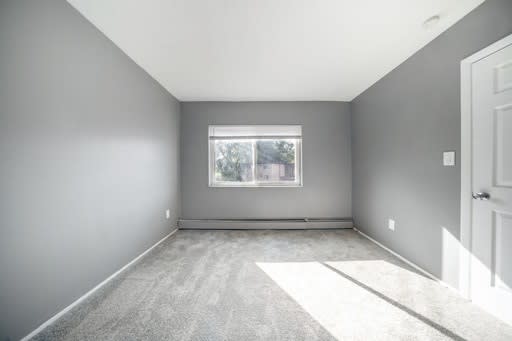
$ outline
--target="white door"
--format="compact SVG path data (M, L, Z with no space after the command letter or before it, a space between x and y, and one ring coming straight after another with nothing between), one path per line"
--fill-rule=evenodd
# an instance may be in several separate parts
M471 272L471 297L473 301L503 320L512 324L512 44L503 48L472 64L471 74L472 108L472 183L473 197L472 206L472 249Z

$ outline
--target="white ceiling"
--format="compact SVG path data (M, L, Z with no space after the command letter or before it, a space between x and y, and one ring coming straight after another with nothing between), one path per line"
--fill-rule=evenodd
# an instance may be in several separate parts
M481 3L482 0L203 0L69 0L69 2L138 64L181 101L223 100L227 101L268 100L327 100L350 101ZM438 13L441 17L439 24L427 30L421 25L428 18Z

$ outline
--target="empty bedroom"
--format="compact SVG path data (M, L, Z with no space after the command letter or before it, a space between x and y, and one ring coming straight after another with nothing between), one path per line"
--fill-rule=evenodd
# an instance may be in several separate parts
M512 340L512 0L144 0L0 0L0 341L57 340L270 340L358 340Z

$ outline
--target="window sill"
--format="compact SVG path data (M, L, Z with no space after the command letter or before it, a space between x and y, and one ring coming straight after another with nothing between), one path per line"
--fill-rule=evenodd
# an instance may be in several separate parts
M272 183L274 184L209 184L208 188L302 188L304 184L278 184Z

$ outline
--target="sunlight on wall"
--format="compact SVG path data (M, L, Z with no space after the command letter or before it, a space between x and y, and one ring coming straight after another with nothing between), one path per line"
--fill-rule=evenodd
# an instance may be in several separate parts
M459 279L460 273L459 269L460 263L459 261L460 257L460 251L461 243L448 229L441 225L442 235L442 241L441 280L445 282L451 286L455 288L459 288Z

